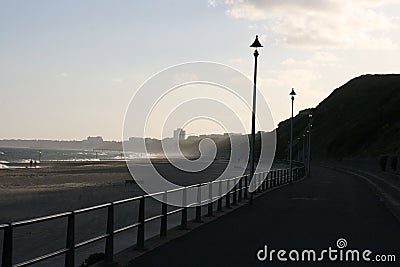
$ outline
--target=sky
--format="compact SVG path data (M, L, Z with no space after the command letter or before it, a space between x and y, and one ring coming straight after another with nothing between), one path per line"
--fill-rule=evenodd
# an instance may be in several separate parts
M47 139L80 140L93 135L100 135L107 140L121 140L125 113L132 97L138 89L149 77L170 66L191 61L212 61L231 66L251 78L253 74L253 52L249 47L257 33L264 47L259 51L258 64L258 88L267 99L276 125L290 116L290 92L293 87L297 93L295 101L295 113L303 109L316 106L335 89L355 77L369 73L400 73L400 2L391 0L328 0L324 1L314 0L229 0L165 1L45 0L28 1L14 0L1 0L0 8L0 139ZM189 130L194 135L213 131L212 126L202 127L198 125ZM158 133L153 132L148 137L158 137Z

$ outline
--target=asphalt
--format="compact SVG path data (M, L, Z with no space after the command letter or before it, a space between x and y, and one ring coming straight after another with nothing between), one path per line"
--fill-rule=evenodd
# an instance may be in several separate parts
M400 266L400 224L380 200L372 189L355 176L318 166L313 166L313 176L302 181L262 195L256 198L253 205L248 205L238 209L216 220L201 226L176 239L158 247L131 261L129 266L314 266ZM396 263L371 261L371 262L330 261L326 253L323 261L317 262L295 262L291 261L281 262L274 256L273 260L259 261L256 256L258 251L267 245L269 249L290 251L296 248L300 253L304 249L313 249L319 254L324 249L337 249L336 241L340 238L344 238L347 242L347 246L341 250L345 253L349 249L358 249L361 253L367 249L373 251L369 257L373 260L377 254L384 255L395 255Z

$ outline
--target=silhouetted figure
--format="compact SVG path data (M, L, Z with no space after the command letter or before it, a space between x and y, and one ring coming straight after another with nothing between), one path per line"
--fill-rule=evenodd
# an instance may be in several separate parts
M35 159L34 164L35 169L37 166L37 161Z
M30 160L30 165L31 169L33 165L33 161L31 160Z

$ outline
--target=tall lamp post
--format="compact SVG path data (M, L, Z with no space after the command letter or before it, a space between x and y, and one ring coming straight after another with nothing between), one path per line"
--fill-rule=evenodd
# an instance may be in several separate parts
M307 173L307 177L310 177L311 169L311 136L312 120L312 116L311 109L310 109L308 125L308 150Z
M250 46L250 47L255 49L253 54L254 56L254 72L253 93L253 97L252 118L252 127L251 131L250 150L250 177L249 182L253 180L252 179L254 174L254 160L255 154L254 156L255 148L255 125L256 103L256 91L257 69L257 59L259 54L257 49L263 47L259 41L258 39L258 35L256 35L256 37L254 41ZM254 203L253 202L253 192L250 192L250 204Z
M290 178L290 182L294 181L293 180L293 172L292 174L293 164L292 162L293 158L293 115L294 103L294 99L296 94L293 88L289 95L291 96L291 115L290 140L290 149L289 164Z

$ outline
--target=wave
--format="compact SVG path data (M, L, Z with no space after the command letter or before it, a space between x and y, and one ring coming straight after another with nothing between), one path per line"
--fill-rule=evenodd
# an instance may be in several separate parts
M31 160L32 159L23 159L21 160L15 161L15 163L25 163L29 164ZM37 161L35 162L39 163L39 161ZM34 160L32 160L33 161L34 163Z
M10 168L6 165L0 164L0 169L7 169Z
M96 161L100 161L100 159L86 158L82 159L70 159L54 160L48 160L46 161L53 162L84 162L88 161L86 162Z
M9 164L9 162L8 161L4 161L0 160L0 164Z

